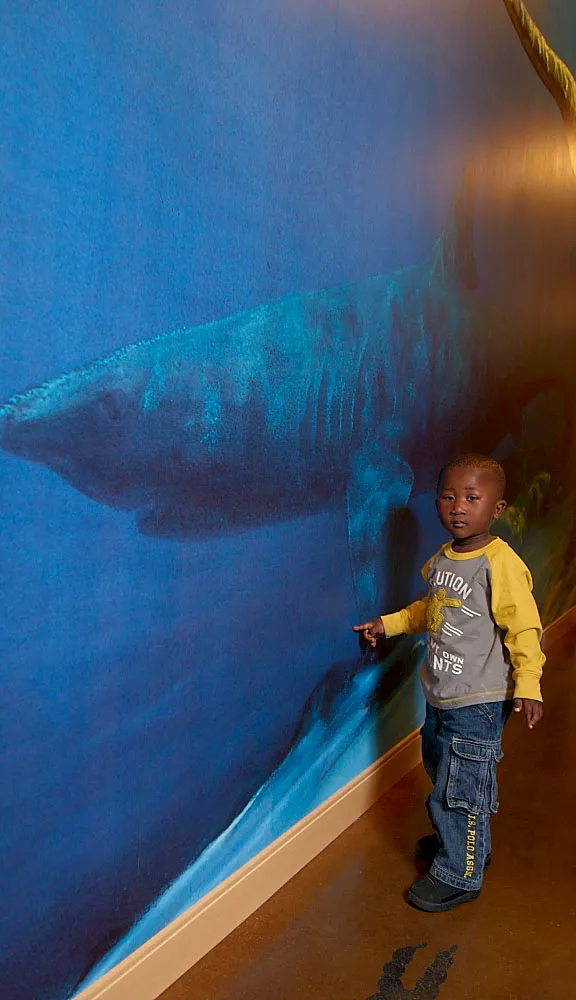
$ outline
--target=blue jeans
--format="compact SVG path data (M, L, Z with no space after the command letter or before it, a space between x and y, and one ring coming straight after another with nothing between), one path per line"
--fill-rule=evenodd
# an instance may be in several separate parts
M427 801L428 814L441 842L441 847L430 869L431 873L441 881L457 888L472 891L481 889L485 860L490 851L490 816L498 810L496 767L502 757L501 740L503 729L513 707L512 701L474 705L450 710L441 710L427 704L422 736L423 763L434 787Z

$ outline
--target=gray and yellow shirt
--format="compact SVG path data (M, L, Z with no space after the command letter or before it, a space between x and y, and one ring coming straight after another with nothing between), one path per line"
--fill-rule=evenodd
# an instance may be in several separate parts
M428 585L428 596L395 614L382 616L386 636L428 631L427 656L422 672L422 684L427 701L435 707L450 709L487 702L502 701L516 697L541 701L540 680L545 659L540 646L542 628L538 611L532 592L532 579L528 568L510 546L496 537L482 549L467 553L457 553L449 542L425 564L422 574Z

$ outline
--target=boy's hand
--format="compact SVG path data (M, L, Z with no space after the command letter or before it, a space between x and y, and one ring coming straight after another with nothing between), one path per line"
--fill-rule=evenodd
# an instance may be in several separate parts
M542 703L535 700L523 698L516 698L514 701L514 712L517 713L524 711L526 715L529 729L531 729L542 719L544 712Z
M375 647L379 636L385 635L385 632L383 624L380 618L378 618L356 626L353 626L353 630L358 633L362 633L364 640L373 647Z

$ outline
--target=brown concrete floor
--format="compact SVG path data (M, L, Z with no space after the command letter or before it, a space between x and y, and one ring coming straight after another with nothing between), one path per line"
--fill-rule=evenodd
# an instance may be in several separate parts
M576 1000L576 732L576 683L574 679L576 632L558 641L550 651L545 689L546 717L536 730L529 732L523 718L512 717L504 737L505 756L499 772L501 809L493 823L493 861L480 899L446 914L424 914L407 906L404 895L417 874L412 855L414 841L428 830L422 801L429 785L421 767L412 772L354 825L168 991L161 1000L399 1000L403 997L429 1000ZM400 989L377 988L384 967L396 949L425 943L404 972ZM437 987L423 984L413 993L414 986L438 953L457 946L445 981Z

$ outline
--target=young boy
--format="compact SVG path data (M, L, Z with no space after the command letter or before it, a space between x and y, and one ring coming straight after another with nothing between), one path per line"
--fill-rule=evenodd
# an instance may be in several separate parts
M422 737L423 763L434 787L426 803L435 833L418 841L417 853L432 862L428 874L413 885L407 896L415 907L432 912L445 911L479 897L485 867L490 861L490 815L498 810L496 768L501 756L501 733L511 711L524 712L530 729L543 717L540 679L545 658L540 647L542 629L527 567L506 542L490 533L491 524L504 510L505 473L498 463L481 455L465 455L445 466L440 474L436 504L440 521L453 538L425 564L422 574L428 585L428 595L401 611L353 627L374 647L379 637L428 631L427 658L421 676L427 704Z

